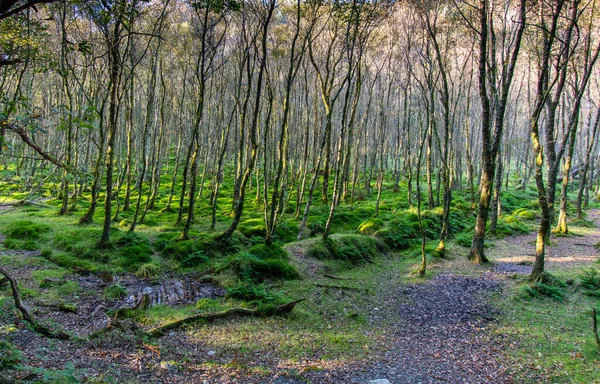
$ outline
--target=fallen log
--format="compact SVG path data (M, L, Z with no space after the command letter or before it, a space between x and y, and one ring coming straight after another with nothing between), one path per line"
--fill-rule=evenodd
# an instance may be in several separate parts
M299 299L276 307L268 310L252 309L237 307L231 308L224 311L209 313L201 313L157 327L146 332L147 335L154 337L160 337L167 331L176 329L188 324L203 320L206 321L211 321L236 316L254 316L259 317L289 314L298 303L303 301L306 299Z
M67 340L71 338L70 335L60 330L53 330L36 321L32 314L22 300L20 291L17 282L12 275L10 275L8 271L2 267L0 267L0 272L9 282L12 291L15 307L22 313L23 319L29 323L36 332L50 338L55 338L63 340Z

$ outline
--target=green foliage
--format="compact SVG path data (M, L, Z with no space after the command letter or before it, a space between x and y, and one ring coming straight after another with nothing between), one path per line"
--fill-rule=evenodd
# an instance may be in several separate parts
M104 297L108 300L114 300L121 299L127 296L128 291L125 287L118 283L116 283L111 285L104 289Z
M177 261L182 261L185 257L198 251L199 250L196 244L193 240L185 240L172 243L164 247L162 253L167 257L173 259Z
M192 253L185 255L181 261L182 266L187 268L192 267L196 267L200 265L209 261L209 257L201 250L199 250Z
M218 301L208 298L202 298L198 300L196 304L196 308L203 311L210 311L214 309L220 308L221 306Z
M557 278L549 274L544 274L543 277L532 283L522 286L518 295L518 297L522 299L535 298L551 298L558 301L563 301L565 296L564 288L566 287L566 284Z
M386 245L392 249L397 250L401 250L409 248L414 242L414 240L420 237L418 219L417 215L407 211L406 215L402 215L398 218L390 221L387 228L375 232L375 236L383 240Z
M5 340L0 340L0 371L7 369L12 368L23 361L23 357L22 352L15 348L9 341Z
M584 289L584 293L589 296L596 297L600 297L600 274L596 268L591 268L587 269L584 269L582 273L579 275L580 285Z
M289 259L289 254L284 248L277 244L273 244L269 246L263 243L262 244L258 244L248 249L248 253L253 255L262 260L269 259L278 259L285 260Z
M565 294L560 288L544 284L545 283L537 282L530 285L526 285L522 287L521 294L520 296L524 298L525 297L537 298L544 297L552 298L561 302L564 298Z
M122 258L121 261L122 265L126 267L136 267L141 264L148 263L152 261L152 257L153 251L150 245L144 244L129 246L122 248L120 254Z
M207 256L212 257L218 256L220 255L237 253L243 249L244 245L248 243L248 240L241 232L235 231L230 238L224 239L219 239L215 236L206 236L200 239L197 243L197 248L203 251Z
M331 237L325 240L321 240L311 244L307 250L306 255L312 258L324 260L325 259L334 259L349 262L353 264L357 264L366 260L371 260L378 255L378 249L377 242L373 238L361 235L343 235L335 238Z
M266 236L266 227L263 219L251 219L241 222L238 226L238 230L245 236L249 238L253 236L257 236L264 237Z
M366 235L371 235L373 234L380 229L384 227L384 221L378 218L372 218L374 219L369 219L363 222L358 226L357 231L358 233Z
M513 215L508 215L499 217L497 223L496 236L502 237L507 236L512 236L522 234L526 234L531 232L531 228L527 225L520 221L518 217Z
M227 289L226 297L244 301L254 305L260 305L278 303L282 302L283 300L282 296L269 290L264 284L249 284L241 283Z
M469 232L461 232L455 236L454 240L456 244L461 246L464 247L471 247L472 244L473 234Z
M21 250L29 250L29 251L37 249L37 244L32 240L19 240L7 238L3 243L3 246L8 249Z
M277 257L271 257L263 259L247 252L239 252L221 269L230 269L239 277L244 280L255 281L263 281L266 279L279 279L290 280L300 278L300 275L296 268L289 264L288 260Z
M520 209L530 210L536 213L540 208L536 190L518 190L510 189L508 190L503 190L501 196L501 205L503 212L510 213Z
M149 243L147 239L134 232L124 232L116 239L115 244L120 247L127 247L144 245L148 245Z
M136 276L143 278L149 278L153 277L158 276L158 275L160 271L160 267L157 265L153 263L147 263L142 265L141 265L136 272Z
M596 227L595 223L591 220L581 219L575 219L570 222L570 225L578 227L589 228L596 228Z
M47 258L51 257L53 253L52 250L46 249L42 250L41 249L40 256L46 258Z
M174 245L178 236L178 234L174 232L165 232L167 233L163 233L159 234L153 243L153 247L158 251L164 251L166 247Z
M27 240L35 240L40 238L41 234L50 231L50 226L41 224L36 224L30 221L26 220L20 220L9 224L5 232L8 239Z
M518 217L519 219L526 220L532 220L536 218L537 217L537 213L527 208L520 208L513 211L512 215Z

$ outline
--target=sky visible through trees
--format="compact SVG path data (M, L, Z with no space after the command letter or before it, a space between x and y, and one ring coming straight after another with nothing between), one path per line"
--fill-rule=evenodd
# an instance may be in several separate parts
M376 218L379 214L382 192L406 187L406 203L418 210L420 232L425 234L420 210L442 207L438 252L444 253L446 240L454 236L452 225L453 191L466 191L476 216L469 258L481 264L486 261L484 246L486 231L496 232L503 189L536 187L540 214L533 279L543 278L545 245L553 228L567 233L568 193L573 195L579 219L597 180L597 130L600 118L597 60L600 47L596 1L341 1L98 1L3 2L0 11L0 116L4 181L19 183L21 192L41 195L47 188L62 201L59 214L78 214L81 223L103 222L99 248L111 244L111 228L127 212L127 230L134 232L156 209L174 213L172 224L181 229L180 240L188 240L196 222L207 222L220 240L230 239L239 226L250 200L259 202L263 211L265 244L271 244L284 214L298 219L298 240L308 236L311 208L326 206L320 235L327 240L339 206L374 196Z

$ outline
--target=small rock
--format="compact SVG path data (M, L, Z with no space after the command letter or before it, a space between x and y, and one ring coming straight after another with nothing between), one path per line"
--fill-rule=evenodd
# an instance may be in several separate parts
M216 354L216 351L212 350L208 351L207 354L208 356L212 356Z
M370 384L392 384L386 379L377 379L367 382Z

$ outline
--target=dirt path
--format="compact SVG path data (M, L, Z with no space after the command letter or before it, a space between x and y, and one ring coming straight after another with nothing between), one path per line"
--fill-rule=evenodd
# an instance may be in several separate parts
M511 383L510 368L504 364L502 340L494 339L488 331L489 322L494 320L499 313L490 303L490 294L503 288L504 282L510 275L531 273L535 249L535 232L527 235L511 237L493 241L495 245L487 252L494 265L491 271L482 272L464 265L450 269L458 272L439 274L426 283L418 285L402 285L384 306L396 318L388 331L387 351L375 363L363 365L349 365L341 369L312 375L313 382L350 383L365 383L377 379L386 379L394 383ZM598 260L598 252L594 247L600 240L600 210L590 210L587 217L597 225L593 228L575 227L569 236L553 236L551 245L547 248L546 267L550 273L588 266ZM382 323L376 316L372 319L372 326L376 327Z
M386 307L394 307L389 315L396 319L387 330L387 351L374 363L362 366L349 365L337 371L323 372L309 376L315 383L365 383L377 379L386 379L393 383L498 383L511 382L505 373L508 369L501 364L501 346L490 338L486 330L486 324L494 318L496 311L489 303L489 294L501 288L501 278L494 273L485 273L478 277L449 274L440 274L424 284L399 286L395 297L388 301ZM376 317L371 325L376 328L379 322ZM382 314L379 320L386 316Z
M572 269L576 269L591 265L598 259L598 251L594 246L600 242L600 210L595 209L588 211L588 219L597 225L593 228L570 227L570 234L566 236L552 236L551 243L546 249L545 269L551 273ZM530 273L535 256L535 245L536 233L512 237L500 240L494 241L495 247L488 252L496 264L496 271L508 273Z

